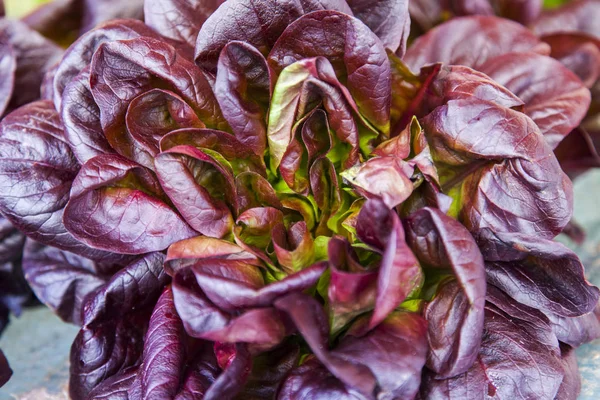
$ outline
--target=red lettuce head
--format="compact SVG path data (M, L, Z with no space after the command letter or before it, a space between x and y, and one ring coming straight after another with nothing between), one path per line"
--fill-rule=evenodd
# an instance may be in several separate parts
M598 333L592 318L599 290L586 282L577 256L551 241L570 221L573 189L551 149L581 118L590 94L577 77L546 55L549 47L514 23L485 16L459 20L461 32L505 32L488 59L470 59L469 49L454 41L448 54L438 43L444 25L415 42L402 62L409 23L406 1L153 1L145 1L146 22L114 19L85 34L66 51L51 81L48 99L30 103L7 116L0 126L0 211L29 237L23 267L36 294L63 319L82 326L72 348L70 393L74 399L329 398L350 399L456 397L461 389L511 398L525 382L548 398L569 390L571 358L569 348L592 338ZM512 62L530 79L538 78L531 64L560 71L561 83L531 94L507 77L505 88L500 83ZM520 366L506 367L519 340L525 343ZM456 64L458 56L496 77ZM437 60L415 76L408 68ZM502 60L508 49L525 53ZM581 336L567 334L580 328Z

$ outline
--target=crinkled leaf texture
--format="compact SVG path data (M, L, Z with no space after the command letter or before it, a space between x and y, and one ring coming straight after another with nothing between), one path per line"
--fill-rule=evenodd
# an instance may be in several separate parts
M169 280L163 269L164 255L157 253L150 253L132 262L108 279L85 297L80 310L84 324L71 347L71 360L70 393L73 398L86 398L87 394L106 379L119 374L128 368L137 364L142 354L148 319L159 297Z
M483 258L475 241L469 232L459 223L436 209L424 208L410 215L406 221L408 242L425 268L441 268L453 270L456 280L442 285L434 299L426 307L424 315L428 323L428 340L429 344L428 367L434 371L441 377L451 377L467 371L475 361L481 340L483 328L486 285L485 269Z
M545 11L533 26L533 31L539 35L545 35L560 32L584 32L593 36L600 37L600 27L596 22L600 15L600 4L595 0L582 0L569 3L557 9Z
M453 207L460 221L473 233L485 227L498 232L519 232L551 238L560 233L570 220L572 212L572 184L561 168L536 124L524 114L496 104L474 98L453 100L437 108L423 120L423 127L439 172L442 186L454 199Z
M351 10L345 0L241 0L227 1L212 14L202 26L197 38L195 52L195 60L202 68L211 72L215 72L219 55L223 47L229 42L235 40L243 41L257 48L263 55L267 55L269 51L282 33L291 23L303 15L314 11L325 10L334 10L353 15Z
M498 287L516 300L528 306L536 308L546 313L551 313L566 317L578 317L593 311L597 304L600 290L586 281L584 274L584 268L576 254L562 244L552 241L520 234L493 233L485 229L480 236L483 254L486 261L486 269L488 282Z
M330 350L328 344L328 323L322 307L315 299L303 294L295 293L275 301L276 307L287 313L312 350L315 356L325 368L319 367L319 363L310 359L306 361L315 366L314 380L304 379L298 376L298 371L294 369L282 387L283 398L304 398L312 391L324 388L326 394L331 393L339 394L343 398L375 397L376 387L379 396L394 398L412 398L417 394L420 382L421 370L425 362L427 348L425 336L426 330L426 323L418 314L402 312L390 314L387 319L369 332L367 320L359 320L346 334L335 348ZM305 367L301 365L298 369L306 371Z
M64 207L68 201L72 182L80 167L64 138L60 118L50 101L43 100L26 105L7 116L0 125L0 186L4 194L0 199L0 211L19 229L34 240L102 262L119 262L124 256L109 252L92 249L75 239L66 229L63 223Z
M525 103L523 111L537 124L549 145L553 148L581 122L585 116L589 107L591 99L589 92L579 78L560 63L554 59L533 53L509 53L504 55L493 58L480 67L480 70L518 96Z
M61 58L62 49L52 42L30 28L22 22L3 18L0 22L0 60L2 84L0 84L0 117L20 106L39 99L40 95L40 89L45 73Z
M563 381L564 369L558 342L546 317L539 311L516 302L497 289L490 285L485 310L484 334L477 360L469 371L461 375L448 379L436 379L435 375L427 371L421 391L421 397L429 399L479 399L483 396L494 399L527 399L532 398L554 400Z
M171 243L196 235L192 228L164 201L167 201L154 174L144 167L117 155L96 156L84 164L74 180L69 202L65 208L64 221L68 230L81 241L95 248L118 251L123 254L139 254L166 249Z
M433 29L413 42L402 60L414 71L418 71L424 65L437 62L442 62L446 64L455 64L468 66L477 69L491 58L511 52L533 52L545 55L550 54L550 48L525 27L515 22L491 16L472 16L455 18Z

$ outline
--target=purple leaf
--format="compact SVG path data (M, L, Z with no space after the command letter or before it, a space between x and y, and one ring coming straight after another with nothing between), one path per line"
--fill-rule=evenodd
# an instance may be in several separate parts
M558 342L553 334L547 319L538 311L515 302L493 287L488 287L488 293L494 293L490 303L486 303L484 333L478 358L470 370L463 374L449 379L437 379L433 373L426 373L421 394L422 398L433 399L478 399L483 395L493 398L525 399L530 398L553 400L563 379L563 369Z
M154 175L147 169L118 155L105 155L93 158L84 165L74 181L70 200L65 209L64 220L68 230L81 241L95 248L116 250L124 254L139 254L166 249L171 243L194 236L194 231L165 203L166 199Z
M144 337L149 313L131 314L122 320L113 320L93 328L82 328L71 347L71 365L70 370L69 393L72 398L85 398L92 390L106 379L119 374L129 367L137 364L142 354Z
M402 60L414 71L418 71L424 65L437 62L462 65L477 69L491 58L511 52L533 52L546 55L550 52L549 46L542 42L530 31L525 27L515 22L491 16L473 16L453 19L433 29L413 42Z
M365 397L348 387L333 375L313 356L309 356L302 364L294 368L282 383L277 399L282 400L314 400L317 393L325 398L343 400L361 400Z
M569 3L557 9L545 11L539 19L534 23L532 28L535 33L539 35L547 35L552 33L565 32L583 32L596 37L600 39L600 28L596 22L600 14L600 4L595 0L582 0Z
M104 154L112 154L116 152L110 145L104 135L100 122L100 110L95 102L91 92L89 80L90 77L89 68L85 68L82 72L72 78L64 90L61 102L62 107L60 115L64 125L64 135L70 146L73 153L80 163L84 163L96 156Z
M215 73L217 66L217 61L223 47L231 41L242 41L256 48L264 55L268 53L284 30L294 21L303 15L317 10L336 10L352 14L352 12L345 1L339 0L258 0L231 0L226 2L213 13L202 26L196 42L196 61L203 69Z
M78 325L82 325L83 321L82 309L87 296L107 281L116 266L105 266L95 263L87 258L28 240L24 251L23 268L29 284L39 299L65 321Z
M122 260L124 256L92 249L75 239L66 229L62 221L64 208L68 200L72 182L80 167L63 137L62 125L58 115L50 101L38 101L25 106L6 117L0 127L0 186L4 194L0 199L0 209L15 226L34 240L99 261L110 262Z
M156 304L149 322L148 329L144 342L144 350L139 374L141 374L142 394L143 398L162 398L167 399L174 398L179 389L181 376L185 365L186 347L183 325L175 309L172 290L168 287L163 292Z
M210 153L188 145L180 145L172 148L162 153L155 158L155 166L158 178L165 192L188 224L197 231L208 236L220 238L230 234L235 221L227 204L234 204L235 185L232 171Z
M597 304L600 290L586 281L583 266L577 255L560 243L533 236L485 232L480 241L486 265L486 269L488 282L498 287L517 301L548 313L552 313L565 317L577 317L592 311Z
M169 280L163 269L164 255L160 253L151 253L134 261L115 274L102 286L86 298L83 308L84 325L89 327L116 319L125 318L125 314L137 308L143 308L154 305L162 290Z
M148 25L164 36L187 43L192 47L195 47L196 40L201 27L208 18L225 0L211 0L207 1L191 0L144 0L144 21Z
M516 95L525 103L523 111L537 124L549 145L553 148L580 123L586 114L590 103L590 94L578 77L560 63L552 58L533 53L510 53L491 59L479 68L485 73Z
M85 32L97 26L104 21L111 21L117 18L129 18L142 20L144 16L143 9L144 0L131 0L124 2L117 0L84 0L84 11L81 31Z
M410 18L408 10L409 4L409 0L378 0L374 1L366 0L349 0L348 3L354 14L354 16L364 22L381 40L386 48L388 48L393 52L397 52L401 57L406 49L406 45L410 31Z
M384 320L409 294L422 285L424 278L419 263L405 241L405 233L399 218L395 211L389 209L381 200L368 200L360 211L356 228L357 237L364 243L372 247L382 255L377 282L377 294L374 312L369 323L369 329L373 328Z
M215 94L225 118L231 127L236 137L243 145L251 148L257 156L262 156L266 148L266 118L270 100L271 88L271 77L269 68L264 56L256 49L246 42L230 42L223 47L219 58L215 86Z
M91 63L93 55L102 44L117 40L128 40L142 36L159 37L155 32L142 22L133 20L114 20L103 24L95 29L87 33L77 40L65 53L58 67L54 81L54 104L58 110L62 110L61 106L62 102L63 93L68 84L83 70Z
M407 241L422 265L435 268L452 269L457 281L448 283L439 288L435 298L426 306L425 317L429 325L428 336L430 350L428 358L428 367L442 377L451 377L467 371L476 359L483 329L486 280L483 258L475 241L469 232L458 222L435 209L424 208L410 215L406 221L407 231Z
M0 116L30 102L40 99L40 88L45 74L60 58L62 54L62 49L41 35L31 29L22 22L3 18L0 22L0 40L4 43L2 47L1 59L4 77L7 81L3 82L4 88L2 95L6 96L0 103ZM9 84L14 87L9 89Z
M555 334L560 341L574 347L576 347L594 340L600 338L600 306L597 304L593 311L582 315L578 317L564 317L554 314L549 313L547 314L553 327Z
M579 396L581 389L581 375L580 375L577 363L577 358L574 349L565 345L561 345L561 353L564 371L564 377L555 399L576 400Z
M592 88L600 76L600 38L595 38L584 33L574 32L570 33L559 33L543 36L541 39L552 47L550 56L558 60L580 78L588 88Z
M131 367L118 374L106 379L93 390L88 395L87 399L94 400L137 400L141 399L141 394L139 388L138 367Z
M356 18L336 11L320 11L302 17L290 25L283 33L269 54L268 61L277 73L295 62L313 57L325 57L331 64L338 79L346 85L361 114L376 127L385 132L388 128L391 96L390 84L391 78L390 65L383 44L371 30Z
M440 182L445 192L454 191L454 208L460 221L472 232L486 227L499 232L519 232L533 234L546 238L550 238L561 232L571 218L572 204L572 185L560 167L535 123L522 113L488 102L472 98L463 100L451 100L445 105L437 108L423 120L424 130L440 175ZM454 172L447 174L440 169L443 164ZM487 140L481 140L483 134Z
M101 125L108 141L117 152L152 169L152 160L148 155L138 151L134 138L130 137L126 128L126 115L130 102L139 95L158 87L167 88L182 98L205 125L214 128L227 127L221 115L218 104L207 80L200 70L183 56L178 50L166 42L149 37L139 37L125 41L114 41L101 45L95 53L91 64L90 87L95 100L100 110Z

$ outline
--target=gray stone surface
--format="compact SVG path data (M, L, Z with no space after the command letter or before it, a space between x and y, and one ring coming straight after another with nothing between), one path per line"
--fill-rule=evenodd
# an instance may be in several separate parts
M0 400L10 400L21 397L35 389L44 388L50 394L60 394L64 392L69 372L69 353L71 344L78 331L77 327L63 322L48 309L43 307L39 307L26 312L18 319L14 319L0 339L0 346L6 354L14 373L12 378L4 387L0 388ZM43 400L43 394L28 397L33 400Z
M15 375L7 385L0 390L0 400L18 399L23 400L62 400L67 398L64 391L68 377L68 361L70 345L77 332L77 327L63 323L48 310L43 308L38 308L26 312L19 320L14 320L0 340L0 345L9 359ZM594 171L578 179L575 184L575 218L587 231L587 240L579 247L563 237L561 241L572 247L580 256L586 266L589 280L600 287L600 171ZM582 389L580 400L600 400L600 340L583 346L577 350L582 378ZM37 389L44 390L32 392Z

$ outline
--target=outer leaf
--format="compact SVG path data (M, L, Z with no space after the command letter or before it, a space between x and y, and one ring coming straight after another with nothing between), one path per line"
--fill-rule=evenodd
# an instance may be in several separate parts
M571 33L560 33L543 36L542 40L551 46L551 56L559 61L577 75L584 83L587 87L591 88L600 76L600 39L583 33L575 32Z
M131 263L111 277L109 281L86 299L83 309L84 324L88 327L113 320L125 318L126 313L137 308L143 308L154 305L163 288L168 282L168 277L163 269L164 255L160 253L150 253Z
M542 9L542 0L457 0L450 2L450 9L458 15L491 15L495 14L518 22L526 26L537 19Z
M215 86L215 94L225 118L228 122L239 141L246 146L250 147L258 156L262 156L266 146L266 117L269 106L271 90L271 80L270 71L264 56L256 49L246 42L231 42L224 46L219 58Z
M106 23L87 33L77 40L65 53L62 60L59 65L54 80L54 103L57 110L61 110L63 92L70 81L74 78L91 63L92 57L100 46L104 43L119 40L127 40L142 36L159 37L156 33L142 22L133 20L114 20Z
M477 99L449 101L446 105L439 107L424 119L423 126L438 169L442 163L451 166L452 174L440 173L441 184L446 192L453 188L458 191L453 208L458 211L461 222L472 232L487 226L495 231L528 233L547 238L553 237L561 231L571 218L572 185L560 168L535 123L524 114ZM459 166L464 168L462 173L456 173ZM487 140L481 140L483 134Z
M196 44L196 61L202 68L211 72L216 72L217 61L222 49L228 42L236 40L243 41L257 48L262 54L266 55L283 31L295 20L307 13L320 10L336 10L352 14L352 12L345 1L337 0L253 0L249 2L245 0L226 1L203 25L199 33Z
M600 167L600 155L597 149L600 149L600 136L599 132L593 130L589 131L581 127L576 129L563 140L555 150L556 156L565 172L573 179L590 168L595 168Z
M3 41L0 45L0 115L3 115L9 106L12 97L15 84L15 74L17 67L17 61L16 56L9 42Z
M485 331L478 360L468 372L450 379L437 379L431 374L427 374L422 389L421 397L429 399L445 399L458 398L471 400L478 399L483 395L493 399L523 399L532 398L553 400L563 379L563 368L557 341L552 335L551 328L543 315L536 310L516 303L496 289L492 303L487 303L485 311ZM508 314L507 310L516 311Z
M413 0L409 2L409 11L413 23L416 22L418 27L420 27L422 31L427 31L436 25L441 20L444 9L444 3L436 0Z
M577 358L574 349L568 346L561 344L561 352L563 365L565 374L562 382L556 397L556 399L575 400L578 398L581 390L581 376L578 369Z
M89 67L71 79L67 86L63 89L61 117L64 124L64 135L70 146L73 153L80 163L84 163L95 156L105 154L111 154L115 152L106 139L100 123L100 111L92 95L89 80L90 76ZM62 65L60 63L59 72ZM59 78L55 77L55 82ZM54 90L58 90L55 86Z
M282 381L297 364L300 356L300 350L298 346L288 342L285 345L263 354L253 359L252 371L245 386L237 398L242 399L256 400L268 398L277 398L276 393Z
M40 88L45 74L60 58L62 51L59 47L21 22L3 18L0 22L0 41L7 43L10 47L4 46L3 66L8 69L3 72L8 80L5 85L14 80L12 93L5 89L4 94L8 95L9 102L0 109L1 115L27 103L40 99ZM1 103L5 103L4 98Z
M414 71L429 63L439 62L463 65L477 69L491 58L510 52L535 52L541 54L549 54L550 50L548 46L540 41L533 33L521 25L511 21L491 16L472 16L468 17L456 18L433 29L413 42L404 58L404 62Z
M600 4L595 0L584 0L573 2L565 5L557 9L545 11L532 27L534 32L539 35L545 35L560 32L573 32L577 31L584 32L593 36L600 38L600 28L596 22L600 12Z
M366 365L377 379L379 389L378 396L393 398L413 398L418 392L420 384L421 371L425 363L427 348L425 337L426 324L420 315L413 313L403 313L392 313L376 328L364 336L359 337L348 334L335 349L335 353L347 362Z
M146 0L144 3L144 21L148 25L164 36L187 43L191 46L195 46L196 40L201 27L208 18L225 0L218 0L202 1L194 0Z
M562 342L574 347L576 347L594 340L600 338L600 308L597 304L593 311L578 317L563 317L553 314L547 314L550 320L557 338Z
M79 166L68 145L64 140L60 118L49 101L40 101L26 105L4 119L0 127L0 186L4 195L0 198L0 209L11 222L23 232L35 240L96 260L111 262L122 260L123 256L91 249L74 238L65 228L62 221L64 208L68 200L72 181L79 170Z
M488 281L498 287L519 302L547 313L553 313L566 317L577 317L592 311L597 304L600 290L585 280L583 267L578 257L562 244L541 238L497 233L493 235L488 231L480 241L486 244L482 249L486 264Z
M181 377L185 363L186 349L184 332L182 322L176 312L171 288L167 287L160 297L152 313L144 343L144 352L142 358L142 365L140 369L143 398L152 399L167 399L174 398L178 391Z
M278 72L296 61L313 57L324 57L331 63L339 80L346 85L360 112L364 117L383 132L387 132L389 119L389 110L391 98L390 83L390 65L383 45L371 30L360 21L348 15L333 11L320 11L300 18L286 29L273 47L268 58L269 64Z
M79 399L84 398L97 386L107 378L118 375L123 371L137 363L142 354L143 341L148 317L142 313L130 315L126 319L110 321L95 328L83 328L76 337L71 349L71 361L69 391L71 397Z
M86 258L29 240L26 245L24 252L23 268L27 278L28 282L38 298L61 318L66 321L81 325L83 321L82 311L86 296L93 292L99 287L104 284L115 267L99 265Z
M166 249L171 243L194 236L194 232L164 201L164 196L155 177L149 170L118 155L105 155L93 158L84 165L73 183L72 196L66 207L64 220L68 230L80 240L96 248L117 250L124 254L139 254Z
M105 380L89 393L88 399L93 400L138 400L142 394L139 392L138 367L130 367L119 374L111 377Z
M313 298L300 294L293 294L277 301L276 306L288 313L292 320L311 348L315 355L327 368L335 376L349 388L356 390L368 398L373 397L375 386L383 397L413 398L417 393L420 381L421 370L425 362L426 350L425 334L426 326L421 317L416 314L406 313L393 314L376 328L363 336L355 336L351 329L334 350L327 350L327 323L321 307ZM363 330L360 322L354 328Z
M106 43L99 48L94 55L91 66L90 84L92 93L100 110L101 124L108 141L117 152L148 167L152 168L152 161L145 155L136 152L137 148L127 134L125 120L129 104L135 97L156 87L167 87L182 98L208 127L225 127L218 105L208 82L199 69L167 42L148 37L139 37L126 41L117 41ZM114 91L115 86L120 89Z
M552 58L533 53L510 53L491 59L479 68L485 73L519 97L525 104L523 111L537 124L549 145L554 149L561 140L580 124L588 110L591 99L590 94L578 77L560 63Z
M429 325L428 334L429 348L428 367L434 371L441 377L451 377L467 371L476 359L483 329L486 280L483 258L471 234L460 224L436 209L424 208L411 215L407 220L407 241L423 265L439 268L452 268L458 283L452 282L442 286L434 300L426 307L425 316Z
M366 24L382 41L385 47L389 48L392 52L398 52L399 56L403 55L406 49L406 45L410 30L410 18L408 10L409 4L409 0L380 0L376 1L358 0L350 0L348 2L355 16Z
M508 89L491 79L486 75L469 67L458 65L452 65L450 66L443 66L431 82L423 102L425 108L423 112L429 112L451 100L464 99L475 97L482 100L492 102L508 108L521 108L524 101L520 99ZM421 75L428 70L426 68L422 68Z

